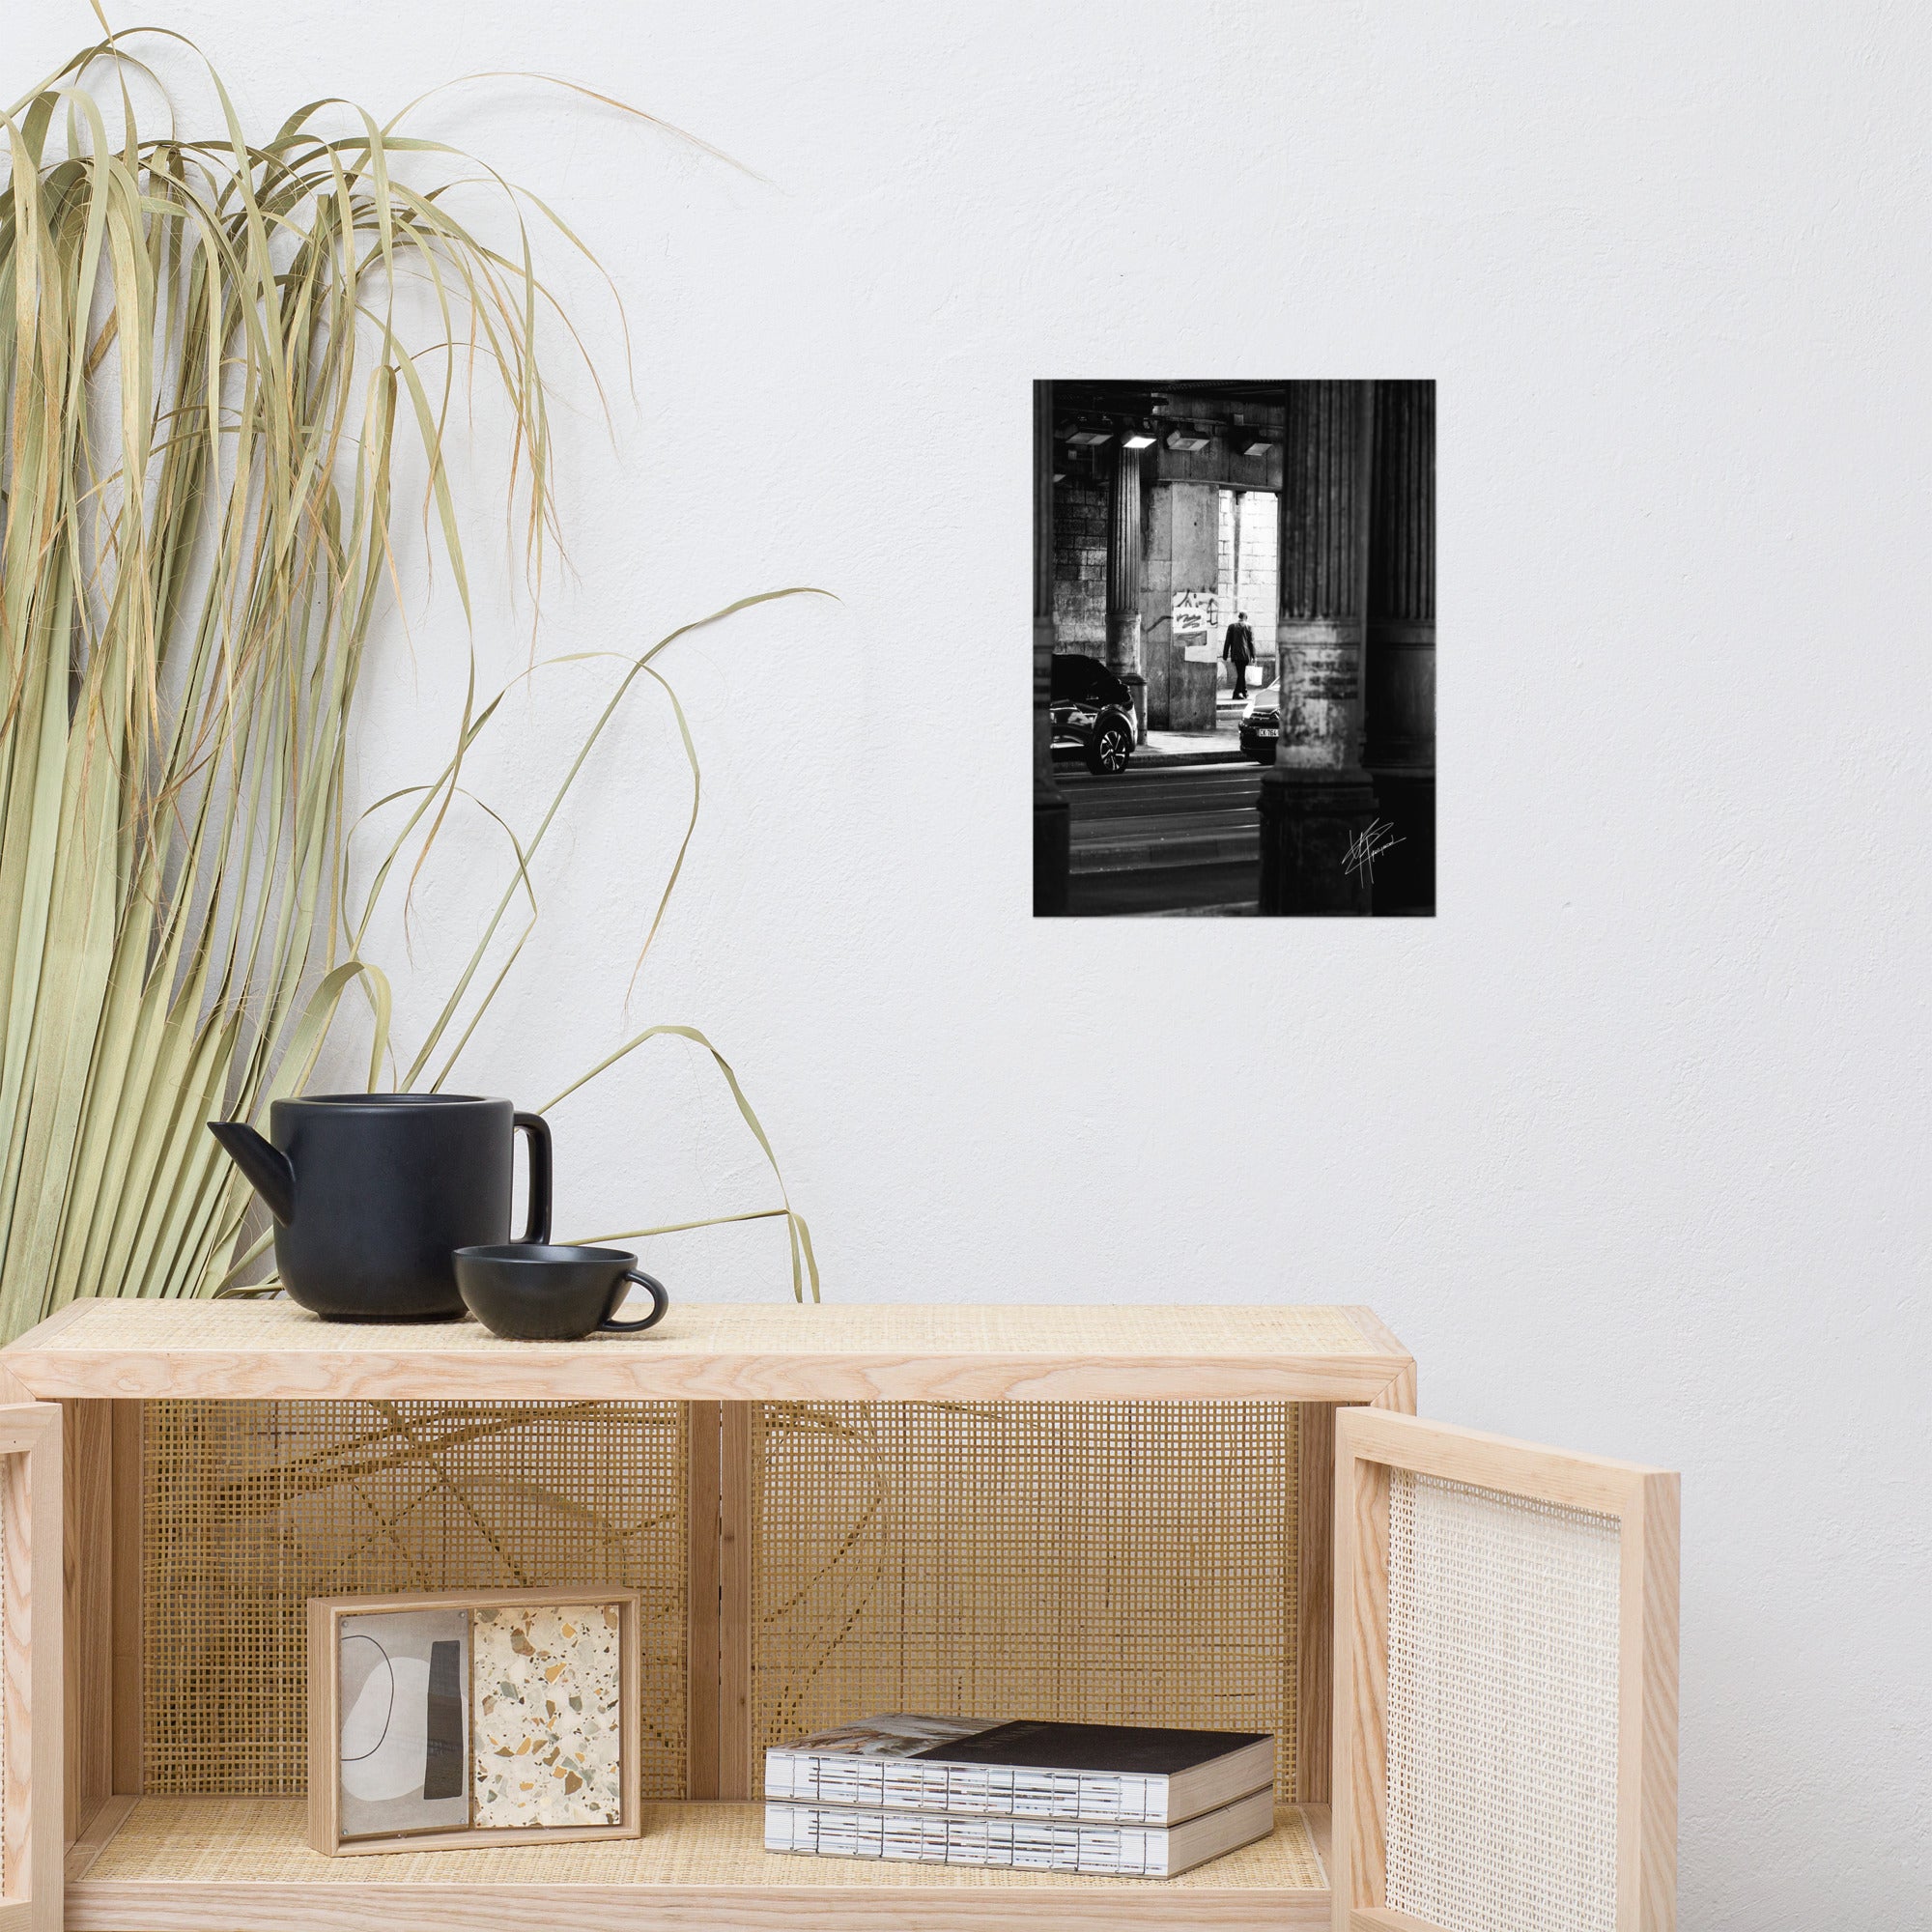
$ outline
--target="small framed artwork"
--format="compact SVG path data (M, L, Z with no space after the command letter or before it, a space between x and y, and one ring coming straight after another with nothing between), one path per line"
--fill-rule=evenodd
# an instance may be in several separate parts
M335 1597L308 1602L309 1842L318 1852L343 1854L636 1836L641 1832L639 1593L606 1586L559 1589Z

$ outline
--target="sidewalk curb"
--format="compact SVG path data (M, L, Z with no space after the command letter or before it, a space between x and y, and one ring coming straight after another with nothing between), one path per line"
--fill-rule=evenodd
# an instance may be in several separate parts
M1159 753L1140 749L1134 753L1126 769L1129 773L1138 769L1251 763L1257 762L1238 750L1219 750L1184 753ZM1084 764L1068 760L1056 766L1056 780L1071 777L1101 777L1110 775L1089 773Z
M1256 762L1241 751L1212 751L1197 753L1151 753L1138 749L1127 765L1129 770L1139 767L1164 767Z

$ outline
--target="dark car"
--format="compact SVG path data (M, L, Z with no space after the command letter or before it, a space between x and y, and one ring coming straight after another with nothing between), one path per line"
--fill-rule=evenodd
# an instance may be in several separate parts
M1251 702L1242 718L1239 728L1239 742L1242 753L1260 764L1274 764L1280 733L1280 713L1277 703L1264 703Z
M1078 749L1084 755L1089 768L1097 775L1124 771L1138 739L1132 694L1122 680L1096 660L1078 654L1058 652L1053 656L1050 694L1053 747L1056 752Z

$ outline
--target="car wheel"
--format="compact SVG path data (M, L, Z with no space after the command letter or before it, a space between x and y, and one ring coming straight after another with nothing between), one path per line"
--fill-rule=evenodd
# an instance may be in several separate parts
M1100 729L1089 753L1090 768L1096 774L1118 774L1125 769L1133 749L1133 739L1124 727L1118 724L1109 724Z

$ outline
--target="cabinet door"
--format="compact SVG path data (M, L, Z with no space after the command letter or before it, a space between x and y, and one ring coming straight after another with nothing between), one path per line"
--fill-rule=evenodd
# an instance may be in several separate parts
M61 1412L57 1404L0 1405L0 1932L59 1932L62 1923L63 1759Z
M1335 1932L1671 1932L1675 1922L1678 1477L1669 1472L1547 1449L1386 1411L1349 1408L1336 1419L1334 1853Z

